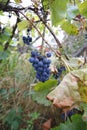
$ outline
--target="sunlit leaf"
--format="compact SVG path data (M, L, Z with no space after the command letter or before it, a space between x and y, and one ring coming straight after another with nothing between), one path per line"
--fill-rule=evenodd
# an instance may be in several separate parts
M87 0L83 2L79 5L79 7L80 13L85 16L87 17Z
M18 29L21 31L28 27L29 25L28 21L26 20L24 20L18 23Z
M69 0L52 0L54 1L50 0L52 1L49 0L49 2L51 13L52 24L55 26L57 26L60 21L65 18L66 18L66 14L67 2Z
M62 29L67 33L71 35L77 35L78 33L78 28L73 24L72 24L67 20L63 20L61 26Z

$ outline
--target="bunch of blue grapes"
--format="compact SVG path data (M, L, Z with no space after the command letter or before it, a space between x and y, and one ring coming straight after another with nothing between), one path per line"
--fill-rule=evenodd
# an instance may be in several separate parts
M29 45L30 45L32 41L32 36L31 38L28 34L28 36L24 36L22 37L24 44Z
M57 69L58 71L58 73L56 73L53 75L55 79L57 79L61 76L64 71L66 71L66 70L65 66L61 66Z
M48 80L50 75L50 67L49 69L51 62L52 61L48 58L51 57L51 54L49 53L46 54L46 56L42 56L39 52L35 51L32 51L31 54L31 58L29 60L31 64L32 62L32 65L36 71L36 77L39 81L44 82Z

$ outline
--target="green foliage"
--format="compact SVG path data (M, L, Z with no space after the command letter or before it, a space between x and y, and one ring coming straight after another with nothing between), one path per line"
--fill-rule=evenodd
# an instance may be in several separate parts
M10 28L8 27L6 27L0 34L0 41L2 48L4 48L2 47L6 44L5 43L9 41L11 33L12 33ZM3 52L0 53L5 53L4 55L6 55L6 54L3 50ZM0 46L0 48L1 48L1 47Z
M87 128L87 122L85 122L82 120L82 116L80 115L74 115L71 117L71 121L68 119L65 123L61 123L58 127L50 129L53 130L83 130L84 127L84 130L86 130Z
M49 1L47 0L42 0L42 4L45 10L49 8Z
M40 82L37 84L36 85L35 87L34 85L34 94L32 94L32 99L38 103L39 104L43 104L45 106L49 106L50 104L50 103L46 98L47 94L51 91L51 89L57 85L57 80L53 80L51 79L49 80L44 83Z
M0 0L0 3L7 4L5 3L9 0Z
M57 26L60 21L65 18L66 18L66 15L67 3L68 0L50 0L52 1L49 0L49 2L51 13L52 25ZM61 5L61 3L62 3L62 4Z
M87 0L85 1L79 5L79 9L81 14L87 17Z
M77 35L78 33L78 29L75 25L70 23L68 20L64 20L63 22L62 20L61 27L62 29L70 35Z
M34 113L30 113L29 117L31 118L28 120L27 119L27 124L28 124L27 128L21 130L33 130L33 125L35 120L38 119L39 115L40 117L40 113L36 112L32 112Z
M0 60L5 60L10 54L10 52L8 51L0 51Z
M4 123L7 123L10 127L10 128L14 130L18 130L19 127L21 123L22 117L22 110L19 106L19 108L17 108L17 110L13 108L13 109L10 110L4 119Z
M29 24L27 20L24 20L18 23L18 27L19 31L21 31L26 28L28 28Z

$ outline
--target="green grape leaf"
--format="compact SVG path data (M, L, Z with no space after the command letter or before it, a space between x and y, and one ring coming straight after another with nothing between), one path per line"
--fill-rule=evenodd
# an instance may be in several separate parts
M21 124L17 121L19 120L14 120L11 125L11 129L15 130L19 130L18 129L20 125Z
M61 24L61 28L67 33L71 35L77 35L78 33L78 29L75 25L71 24L68 20L63 20Z
M26 20L24 20L18 23L18 27L19 31L21 31L28 27L29 25L28 21Z
M7 122L8 124L12 124L13 121L16 115L16 113L15 109L11 109L5 117L4 120L4 122Z
M61 20L64 20L62 19L66 18L66 14L67 4L68 0L49 0L49 4L51 13L52 25L57 26Z
M1 43L5 42L10 38L10 34L6 32L5 32L1 34L0 35L0 41Z
M71 118L71 122L69 119L64 123L66 124L62 123L57 127L50 129L53 130L83 130L84 127L84 130L86 130L87 128L87 123L82 120L82 116L77 114L75 116L74 114Z
M43 104L45 106L49 106L51 103L46 99L46 95L50 92L51 89L57 85L57 80L49 79L51 80L49 80L44 83L40 82L35 86L34 87L34 94L32 95L32 99L38 103L39 104Z
M82 2L78 7L79 7L80 14L81 14L87 17L87 1Z
M49 1L47 0L42 0L42 4L45 10L49 8Z

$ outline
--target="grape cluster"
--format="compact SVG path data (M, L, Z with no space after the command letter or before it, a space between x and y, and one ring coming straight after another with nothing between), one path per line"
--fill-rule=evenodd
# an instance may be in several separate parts
M25 36L22 37L24 44L30 45L30 44L32 41L32 37L28 36L27 37Z
M51 61L48 57L50 56L42 56L39 52L35 51L32 51L31 54L31 58L29 60L31 64L32 62L32 65L36 71L36 77L39 81L44 82L48 80L50 75L50 68L49 68ZM48 52L47 55L50 55L51 56Z
M55 79L57 79L61 76L63 71L67 71L66 70L65 66L59 66L61 67L57 69L58 71L59 72L53 75Z

